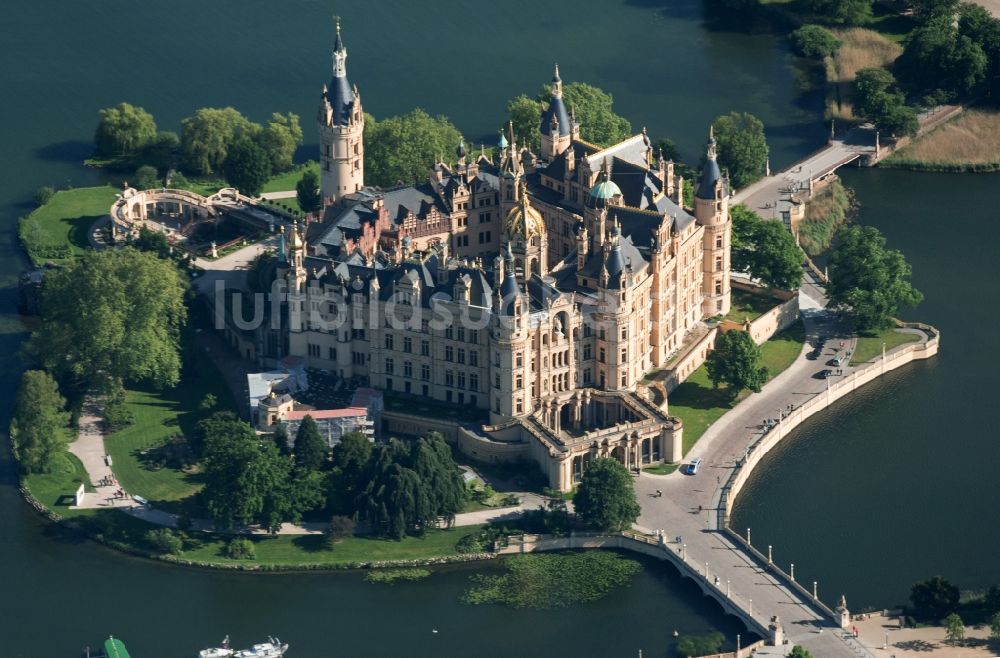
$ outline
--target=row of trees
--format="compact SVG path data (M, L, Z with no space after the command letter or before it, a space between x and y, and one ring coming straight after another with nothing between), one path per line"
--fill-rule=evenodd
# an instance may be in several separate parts
M273 113L265 125L254 123L233 108L203 108L182 121L181 134L159 131L152 115L142 108L126 103L122 103L115 107L103 109L95 132L95 144L98 156L116 161L117 166L130 167L140 165L155 168L161 175L178 166L184 171L195 176L224 175L227 181L249 194L257 194L269 176L291 169L295 152L303 138L298 115ZM140 174L148 185L149 170L145 169Z

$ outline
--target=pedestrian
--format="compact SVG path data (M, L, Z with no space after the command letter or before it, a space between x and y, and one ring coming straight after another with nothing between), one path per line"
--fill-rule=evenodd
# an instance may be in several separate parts
M699 505L698 507L698 511L699 513L703 511L703 509L702 505Z

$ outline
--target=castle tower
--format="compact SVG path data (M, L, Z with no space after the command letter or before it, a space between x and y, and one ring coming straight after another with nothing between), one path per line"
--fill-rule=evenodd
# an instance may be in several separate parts
M539 128L541 139L541 159L550 161L568 149L573 138L578 136L578 128L568 112L562 97L562 83L559 73L558 65L556 65L552 85L552 96L547 110L543 113Z
M623 205L623 194L618 185L611 180L608 162L605 160L602 164L597 181L587 193L584 211L584 222L588 229L592 243L591 250L596 251L602 248L608 238L607 214L610 207Z
M515 274L515 256L508 246L503 257L498 257L495 264L496 278L492 319L495 351L491 366L491 383L490 422L500 422L513 416L523 416L533 412L533 399L531 394L530 345L527 317L528 313L527 300Z
M289 354L306 357L307 343L306 332L309 328L308 303L306 285L307 272L304 264L305 248L305 243L296 220L292 227L288 242L287 269L285 273L287 285L287 300L289 339Z
M634 385L635 375L630 365L635 356L632 347L637 338L634 331L635 317L631 313L633 292L629 266L624 257L621 244L622 239L620 226L616 222L611 228L607 238L601 247L603 261L597 285L599 303L595 319L597 326L598 371L598 386L607 390L627 389Z
M704 226L703 243L703 255L702 316L707 317L726 314L730 309L730 272L731 222L729 214L729 192L727 183L722 176L717 162L716 143L711 128L707 149L707 160L695 196L695 217L699 225Z
M363 186L364 149L363 142L364 119L360 96L357 88L350 85L346 72L347 51L342 41L339 18L337 19L336 36L333 53L333 75L329 85L324 85L318 116L320 146L321 192L325 204L338 201L345 195L359 191Z

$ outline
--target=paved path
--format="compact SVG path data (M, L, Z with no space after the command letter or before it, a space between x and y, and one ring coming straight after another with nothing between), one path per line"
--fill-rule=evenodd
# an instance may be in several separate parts
M295 198L297 194L296 190L289 190L285 191L270 192L261 194L261 198L269 200L274 200L291 198Z
M113 506L124 507L135 504L127 499L116 499L114 495L121 487L117 484L112 484L113 473L106 460L107 454L100 425L99 402L93 396L87 396L84 400L79 421L79 430L77 439L69 445L69 451L79 458L88 474L91 484L96 488L96 492L85 494L83 502L79 509L104 508Z
M870 650L876 658L988 658L996 656L996 652L991 650L989 639L990 630L987 624L979 627L966 626L966 643L959 647L946 642L946 633L944 628L940 626L898 629L898 618L887 618L879 614L870 616L867 620L854 622L854 626L858 628L860 642Z
M195 286L200 293L208 295L216 294L216 282L221 281L226 288L243 289L246 276L246 271L251 262L264 251L277 249L280 236L274 235L260 242L251 244L216 259L212 259L200 257L195 259L194 264L203 271L195 280Z

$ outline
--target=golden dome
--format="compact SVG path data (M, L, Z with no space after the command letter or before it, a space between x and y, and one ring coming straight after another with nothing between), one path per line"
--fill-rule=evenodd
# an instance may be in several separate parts
M505 241L509 242L516 236L527 242L531 237L541 237L545 231L544 222L540 212L531 206L523 183L521 184L518 204L508 212L505 220L503 232Z

